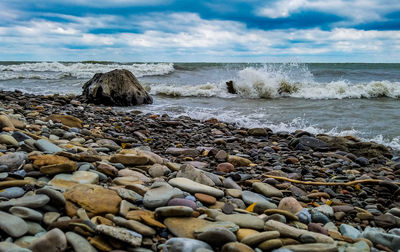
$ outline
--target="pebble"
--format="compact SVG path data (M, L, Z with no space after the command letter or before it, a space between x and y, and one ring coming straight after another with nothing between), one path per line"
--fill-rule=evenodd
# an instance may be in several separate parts
M11 213L15 216L17 216L23 219L32 220L32 221L41 222L43 218L43 214L39 212L29 208L25 207L16 206L10 208L9 211Z
M213 196L217 198L224 196L224 192L223 191L210 186L205 185L198 183L186 178L174 178L168 181L169 184L175 187L177 187L184 191L186 191L192 193L202 193L207 194Z
M45 234L36 239L30 244L28 248L35 252L47 251L50 252L58 252L65 251L67 247L67 240L64 233L60 230L60 229L56 228L49 231Z
M19 198L15 199L11 199L7 201L4 201L0 203L0 209L4 209L9 208L15 206L31 208L38 208L42 207L47 204L50 200L50 199L47 195L39 194L38 195L26 196Z
M71 245L75 252L96 252L97 250L83 237L73 232L68 232L64 235L66 235L67 242Z
M284 197L280 202L278 206L278 209L284 210L293 213L291 214L296 214L302 210L303 208L301 205L295 198L291 197Z
M9 198L7 199L22 197L20 196L24 195L25 191L23 188L19 187L10 187L0 191L0 197Z
M28 232L28 226L24 220L19 217L10 214L2 211L0 211L0 229L12 237L16 238L21 236Z
M172 238L166 241L166 242L163 247L163 252L184 252L209 251L213 251L211 247L206 243L202 241L197 240L188 238L184 238L178 237L180 238Z
M145 194L143 198L143 202L144 206L151 209L167 205L168 201L173 197L176 197L183 194L182 193L181 191L175 188L174 188L167 183L163 182L158 182L153 184L150 188Z
M229 230L225 228L220 228L216 227L218 228L213 228L204 232L200 233L196 235L196 238L209 244L213 246L214 247L220 247L227 243L236 241L236 237L234 233Z
M259 182L256 182L252 184L253 189L258 192L262 194L267 197L277 197L281 198L283 197L283 193L279 190L272 186L268 184Z
M135 232L127 229L125 228L108 226L108 225L101 224L96 226L96 231L100 232L101 233L112 237L118 240L120 240L129 244L135 247L137 247L141 245L142 241L142 235Z
M339 229L342 235L346 237L349 237L354 240L357 239L361 235L360 231L353 227L349 225L345 224L341 224Z

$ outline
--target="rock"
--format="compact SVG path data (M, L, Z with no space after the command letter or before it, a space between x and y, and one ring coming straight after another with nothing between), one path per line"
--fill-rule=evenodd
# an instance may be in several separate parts
M285 210L290 212L294 214L296 214L302 210L303 208L300 204L295 198L291 197L284 197L280 202L278 206L278 209Z
M0 191L0 197L11 199L12 198L17 198L23 196L25 192L25 190L20 187L11 187L1 190Z
M60 217L60 213L56 212L46 212L43 217L43 223L48 226L49 226L54 222Z
M99 180L100 177L98 173L87 171L75 171L72 175L70 180L78 183L81 184L98 184Z
M183 148L169 148L165 151L168 155L169 154L176 156L180 156L181 155L191 157L196 157L200 155L200 153L197 149Z
M0 144L2 144L9 145L14 147L18 147L18 143L15 139L15 138L10 135L4 134L0 134Z
M55 164L51 165L43 166L40 168L40 172L47 175L53 175L61 173L70 173L76 170L77 168L77 163L75 162L69 161L71 162L68 162L60 164Z
M242 192L242 198L246 205L250 205L256 202L269 202L264 196L257 193L251 192L253 191L247 191L247 190Z
M192 208L184 206L168 206L164 207L160 207L155 209L155 215L161 217L188 217L192 216L193 210Z
M216 198L212 196L206 194L200 193L195 193L195 195L194 195L198 200L204 204L212 205L216 203Z
M149 158L145 156L142 156L134 154L115 154L110 158L110 162L115 163L120 163L124 165L130 166L143 165L148 163L149 162Z
M198 234L196 236L197 239L205 242L215 247L215 246L220 247L227 243L236 241L236 237L234 233L227 229L223 228L214 228Z
M119 226L127 228L131 230L133 230L144 236L152 236L156 234L156 231L152 228L138 221L132 220L127 220L121 217L113 217L113 222Z
M58 252L65 251L67 247L67 242L66 238L64 234L60 229L56 228L47 232L47 233L35 240L30 244L28 248L32 250L34 252L40 252L44 251L49 252Z
M323 151L324 151L328 150L328 146L329 147L327 143L323 141L322 140L307 136L302 136L299 140L298 144L308 147L314 150Z
M357 239L361 235L360 231L353 227L349 225L345 224L341 224L339 229L342 235L346 237L349 237L354 240Z
M264 241L277 238L280 236L279 232L275 231L264 231L266 232L256 233L258 234L249 235L242 239L241 242L250 246L255 246Z
M232 172L235 171L235 167L230 163L225 162L227 163L222 163L218 164L217 168L217 172L226 173Z
M133 74L129 71L124 69L117 69L106 73L98 73L94 75L92 79L87 82L83 85L83 91L82 95L85 96L88 101L97 104L125 106L139 105L144 104L151 104L153 101L151 97L140 84Z
M269 215L277 214L285 216L286 219L290 221L297 221L300 219L297 216L288 211L283 210L279 209L268 209L264 211L264 214Z
M80 184L74 186L66 192L64 193L64 197L69 201L76 204L80 207L84 208L90 215L100 215L110 213L114 214L118 213L120 201L122 200L115 191L107 189L97 185ZM67 214L71 216L75 214L70 212Z
M245 158L233 155L229 155L227 161L236 167L242 167L249 166L252 162L249 160Z
M97 250L83 237L73 232L67 232L66 235L67 240L70 245L71 245L75 252L97 252Z
M252 184L253 189L258 192L262 194L267 197L277 197L282 198L283 196L282 192L274 187L268 184L260 182L256 182Z
M168 201L168 206L184 206L192 208L193 210L197 210L197 205L194 201L187 199L177 198L173 198Z
M174 238L168 239L165 243L163 247L163 252L194 252L198 251L198 252L202 251L206 252L207 251L213 251L211 247L206 243L202 241L197 240L188 238L184 238L178 237L179 238Z
M320 251L329 252L336 252L339 250L338 249L335 244L319 243L315 243L311 244L305 244L291 245L285 246L282 248L295 252L322 252Z
M248 130L248 134L254 136L268 136L268 131L266 129L262 128L252 128Z
M282 247L282 241L279 239L270 239L272 240L267 240L258 245L258 248L264 251L269 251L278 248Z
M255 204L253 211L256 213L261 214L265 212L266 210L271 209L275 209L277 208L276 204L266 201L262 201L264 202L256 202L256 206Z
M180 169L177 174L176 177L180 177L189 179L204 185L210 186L214 186L215 184L213 181L200 170L195 168L191 165L187 164L185 164L181 166Z
M163 182L155 182L151 187L151 189L146 192L143 198L143 204L144 204L146 208L150 208L151 209L167 205L168 201L175 196L178 196L183 194L181 190L174 188L167 183Z
M369 228L367 227L362 234L363 237L371 241L375 244L380 244L391 249L393 251L398 251L400 248L400 236L396 236L398 235L384 233L378 229L374 228Z
M100 232L101 233L112 237L116 239L127 243L135 247L139 247L141 245L142 241L142 235L133 231L129 230L125 228L108 226L108 225L101 224L96 226L96 231Z
M39 212L29 208L16 206L10 208L9 211L11 213L15 216L17 216L23 219L34 220L32 221L41 222L43 218L43 217L42 213Z
M10 129L14 128L14 126L7 115L0 115L0 129L7 128L12 128Z
M254 250L250 247L242 243L236 242L231 242L226 244L222 247L221 252L254 252Z
M42 195L38 194L40 195L25 196L20 198L14 199L12 199L8 201L4 201L0 203L0 209L7 209L11 207L16 206L32 208L39 208L47 204L50 200L50 198L46 195Z
M5 252L31 252L31 250L24 248L21 247L13 243L4 241L5 242L0 242L0 251Z
M374 219L377 226L384 228L392 228L397 227L397 224L396 217L390 214L382 214L384 215L376 216Z
M258 230L260 230L264 228L264 221L256 216L247 214L231 214L227 215L223 214L219 214L215 219L218 221L228 221L236 224L241 228L250 228Z
M80 128L82 128L82 120L79 119L73 116L69 115L56 114L52 114L46 118L46 121L52 120L54 122L60 122L64 125L71 127Z
M159 164L153 164L148 171L149 174L154 178L163 176L167 175L171 172L169 168L166 166Z
M316 233L301 229L298 229L280 222L272 220L268 220L265 224L264 228L265 230L278 231L281 235L282 236L291 237L289 238L297 239L300 235L305 234L310 234L314 236L319 243L333 243L334 241L333 239L328 236L322 234Z
M9 153L2 156L0 156L0 164L5 165L7 165L8 169L13 170L18 168L24 164L27 159L27 155L25 153L21 152L16 152L14 153Z
M327 205L323 205L319 206L313 209L320 212L329 217L333 217L334 215L334 211L331 206Z
M224 196L224 192L218 189L214 188L213 187L201 184L185 178L174 178L168 181L168 183L173 186L177 187L184 191L186 191L192 193L202 193L210 195L218 198Z
M25 222L24 220L19 217L12 215L2 211L0 211L0 229L12 237L16 238L21 236L28 232L28 226Z
M46 153L50 153L51 154L63 151L61 148L54 144L48 141L43 139L40 139L36 141L34 145L35 145L35 147L42 151Z

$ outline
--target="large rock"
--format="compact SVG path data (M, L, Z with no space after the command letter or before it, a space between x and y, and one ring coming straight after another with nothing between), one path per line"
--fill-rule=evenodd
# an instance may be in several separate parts
M94 75L92 79L85 83L83 87L83 95L91 102L98 104L112 105L127 106L145 104L151 104L153 101L150 95L143 88L135 77L130 71L123 69L117 69L106 73L98 73Z

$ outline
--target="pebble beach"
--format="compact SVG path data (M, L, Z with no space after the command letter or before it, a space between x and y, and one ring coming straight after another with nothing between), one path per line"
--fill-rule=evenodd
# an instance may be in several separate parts
M271 251L278 252L347 251L400 251L400 159L397 151L378 143L362 141L352 136L315 135L302 129L294 132L274 131L268 128L241 128L236 125L211 118L201 121L182 116L173 118L161 113L142 113L139 106L126 110L88 103L79 95L36 95L13 91L0 91L0 251L133 251L138 252L163 251L167 252L190 251Z

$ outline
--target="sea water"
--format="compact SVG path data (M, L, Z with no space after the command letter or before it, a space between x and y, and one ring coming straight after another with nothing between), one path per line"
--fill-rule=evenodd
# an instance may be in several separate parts
M136 107L146 113L166 113L173 117L188 116L196 119L205 120L213 117L226 122L234 123L240 127L268 127L275 131L294 131L300 128L315 134L324 133L335 135L353 135L365 140L370 140L390 146L400 151L400 64L318 63L253 63L249 64L241 63L129 63L107 62L0 62L0 90L20 90L24 92L37 94L68 93L81 94L83 84L96 73L121 68L130 70L154 98L154 104ZM236 94L229 93L225 83L232 80Z

